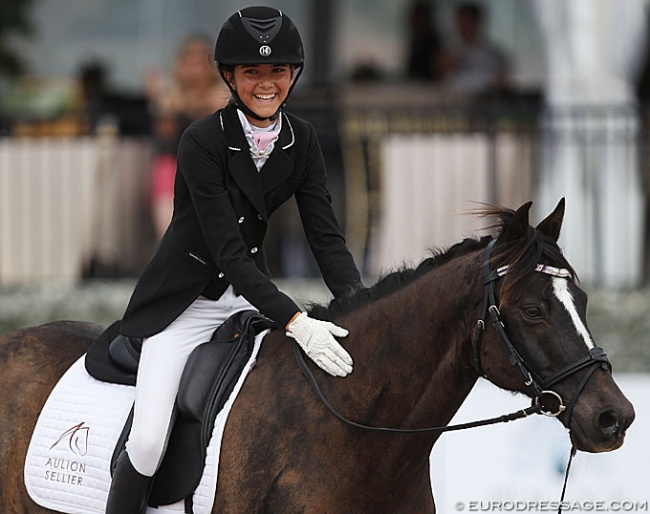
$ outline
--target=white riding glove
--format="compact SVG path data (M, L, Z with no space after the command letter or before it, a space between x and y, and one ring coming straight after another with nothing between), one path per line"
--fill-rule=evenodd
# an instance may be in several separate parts
M343 377L352 372L352 358L333 336L340 337L346 337L350 332L332 323L311 318L304 312L299 315L288 325L286 335L294 339L311 359L322 369L331 375Z

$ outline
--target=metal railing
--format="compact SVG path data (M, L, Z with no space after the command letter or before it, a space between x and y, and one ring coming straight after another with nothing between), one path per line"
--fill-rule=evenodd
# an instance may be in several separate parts
M586 282L598 286L639 287L646 279L645 203L648 196L647 166L648 138L646 109L627 106L586 106L548 109L535 102L511 103L502 101L481 104L417 107L369 107L346 109L341 118L341 133L345 159L349 245L371 275L400 264L400 257L407 261L419 258L430 247L445 246L481 227L456 214L472 209L472 202L496 204L514 208L528 200L535 200L534 214L538 216L547 215L561 196L568 197L562 245Z
M367 276L420 258L429 248L443 247L484 227L471 217L459 215L485 202L514 208L530 199L536 201L535 219L548 213L560 196L567 196L567 251L577 241L588 258L569 256L584 280L599 285L638 287L647 277L645 205L648 194L648 110L612 107L585 107L548 111L535 102L499 102L443 105L355 106L348 104L337 109L330 105L299 113L316 123L328 166L334 198L339 217L343 220L349 245ZM95 138L23 139L1 138L0 143L0 286L50 279L74 282L84 276L93 262L106 263L118 275L138 275L155 246L147 198L151 149L148 141L124 139L111 142ZM300 255L291 249L302 235L290 207L269 230L271 268L278 276L291 276ZM627 270L624 274L611 272L611 268ZM619 255L627 256L618 264Z

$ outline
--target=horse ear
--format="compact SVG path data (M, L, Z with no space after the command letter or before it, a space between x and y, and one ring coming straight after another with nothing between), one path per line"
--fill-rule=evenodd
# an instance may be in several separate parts
M554 211L546 218L537 225L536 229L540 232L550 237L557 242L559 237L563 220L565 209L565 200L563 197L558 203Z
M505 241L513 241L520 238L525 237L529 229L529 212L532 205L532 201L529 201L518 208L514 213L512 217L504 228L503 234L501 238Z

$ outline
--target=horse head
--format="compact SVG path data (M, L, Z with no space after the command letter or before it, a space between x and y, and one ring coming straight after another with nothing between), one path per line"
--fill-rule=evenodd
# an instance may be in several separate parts
M578 284L576 274L557 245L564 213L564 200L561 200L553 212L534 228L529 223L530 202L513 211L498 211L501 221L501 230L485 263L486 311L485 328L475 347L475 359L480 372L498 386L526 394L541 404L545 413L556 416L569 429L572 442L576 449L591 452L612 451L623 444L625 433L635 416L633 407L614 382L606 355L595 343L587 325L587 296ZM513 366L520 370L513 374Z

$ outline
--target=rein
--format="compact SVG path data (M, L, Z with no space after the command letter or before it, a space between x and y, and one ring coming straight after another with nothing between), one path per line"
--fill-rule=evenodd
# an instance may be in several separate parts
M306 363L303 352L298 345L294 343L294 355L301 370L314 391L317 397L330 413L347 425L367 431L385 433L408 434L442 433L507 422L523 418L533 414L542 414L552 417L557 417L566 411L567 415L567 425L569 427L574 405L593 374L600 367L611 371L611 365L606 354L601 348L594 346L585 357L566 365L550 376L544 379L530 369L507 335L496 300L495 282L507 273L509 266L503 266L493 271L490 270L490 258L497 239L493 239L487 246L484 261L484 287L485 291L482 315L478 322L473 340L474 362L475 368L480 376L489 380L481 365L480 354L480 343L488 315L499 337L504 344L509 354L511 364L519 370L525 385L531 389L533 399L530 407L508 414L493 418L452 425L423 428L407 429L371 426L356 422L342 415L331 405L322 392L312 371ZM548 388L573 374L587 367L591 367L581 381L567 408L562 397L556 392ZM568 270L545 265L539 263L534 271L554 276L570 279L571 274ZM564 481L558 513L561 513L572 460L576 452L576 447L572 446ZM545 404L545 400L557 401L557 407L553 409Z
M368 431L386 433L416 434L429 433L440 433L454 431L516 420L542 411L542 406L538 404L529 407L512 413L493 418L453 425L442 426L412 429L407 429L371 426L356 422L344 416L340 413L331 405L322 392L312 371L308 366L304 358L304 354L299 345L294 344L294 355L302 372L303 372L318 398L331 414L341 421L353 427Z

